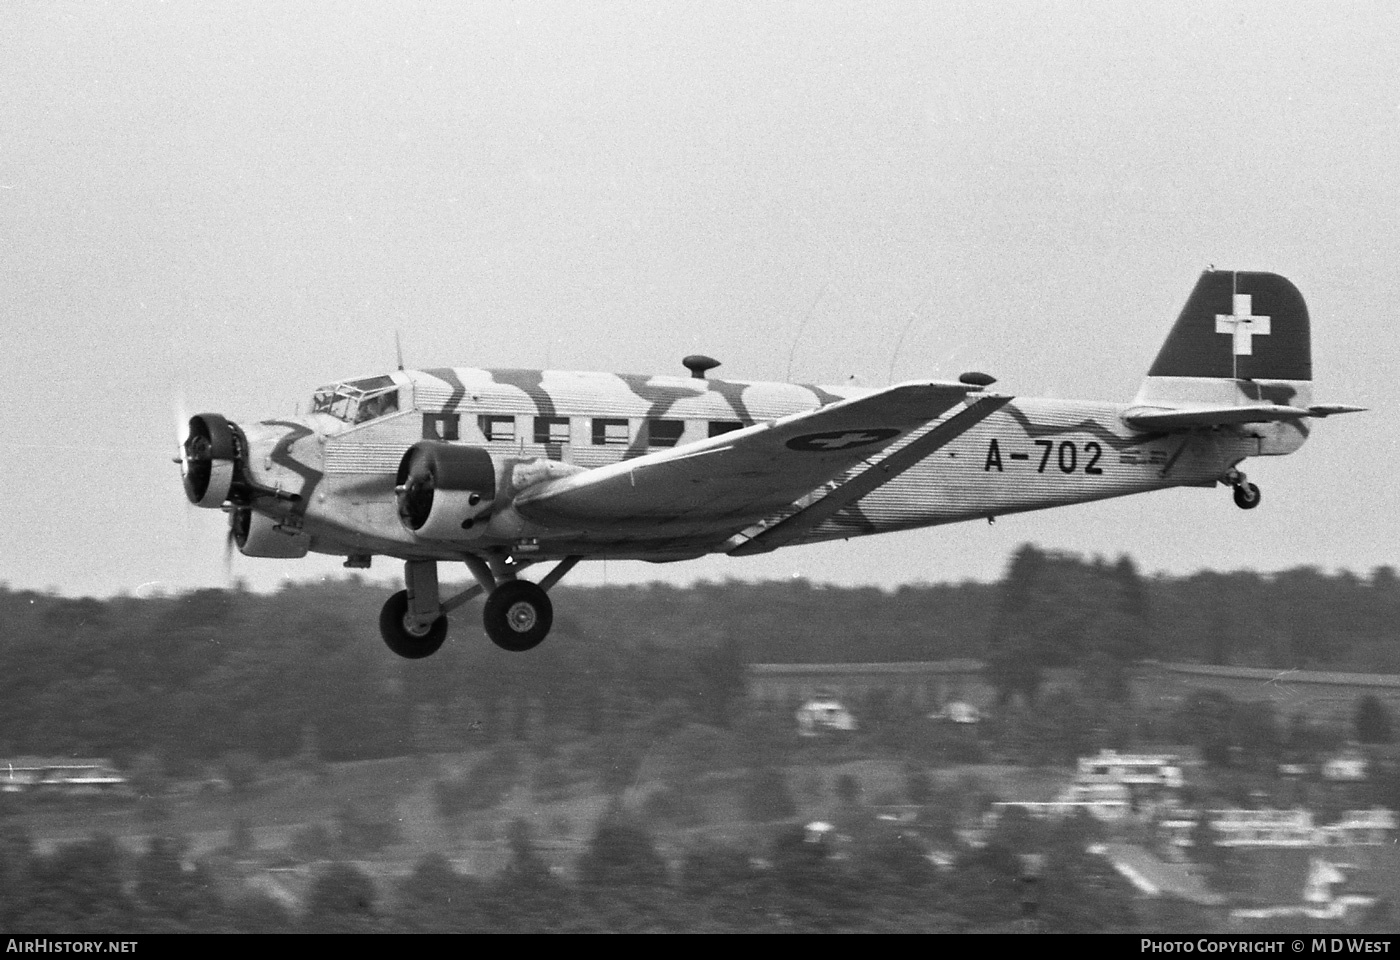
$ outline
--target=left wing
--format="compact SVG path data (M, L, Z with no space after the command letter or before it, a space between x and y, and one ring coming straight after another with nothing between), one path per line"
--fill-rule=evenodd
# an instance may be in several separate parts
M694 443L542 483L523 491L513 503L523 517L547 525L583 530L650 530L663 527L668 535L694 530L712 530L719 524L745 524L790 506L794 501L938 417L980 387L966 384L929 381L903 384Z

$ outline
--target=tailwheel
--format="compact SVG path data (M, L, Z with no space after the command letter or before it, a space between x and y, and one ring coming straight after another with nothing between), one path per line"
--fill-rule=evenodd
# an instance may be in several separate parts
M552 625L552 604L544 590L537 584L522 580L510 580L500 584L490 594L484 606L483 620L486 633L497 646L512 652L522 652L532 649L545 639Z
M383 606L379 620L380 631L384 641L391 651L401 657L409 659L420 659L431 655L439 649L445 640L448 625L446 616L441 614L431 621L424 623L410 616L407 591L399 591L390 597Z
M1242 482L1234 486L1233 493L1234 502L1239 508L1247 510L1253 509L1259 505L1262 499L1262 495L1259 489L1254 483Z

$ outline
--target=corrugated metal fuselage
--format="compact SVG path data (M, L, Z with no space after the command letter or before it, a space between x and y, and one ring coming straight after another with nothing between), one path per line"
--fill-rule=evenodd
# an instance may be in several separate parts
M585 556L668 560L730 550L806 504L800 502L773 516L703 531L655 529L555 531L516 516L502 521L504 534L463 544L425 542L402 526L395 507L395 474L408 447L425 438L479 445L501 458L552 459L588 469L707 438L713 433L770 420L866 392L859 389L669 377L457 368L394 373L400 392L398 411L355 425L322 413L289 421L270 421L249 429L254 480L302 496L296 502L258 503L256 507L309 534L314 552L450 559L492 547L531 557ZM1125 404L1010 398L993 414L903 473L804 534L795 542L830 540L1042 509L1183 485L1210 485L1245 457L1293 452L1306 438L1306 426L1290 422L1155 436L1134 431L1120 421ZM881 460L957 413L961 405L851 472L878 468ZM259 453L259 430L280 439Z

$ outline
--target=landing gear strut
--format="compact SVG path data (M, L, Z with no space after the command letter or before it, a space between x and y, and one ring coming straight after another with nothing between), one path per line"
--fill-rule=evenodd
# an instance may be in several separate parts
M1262 493L1255 484L1248 482L1244 473L1232 468L1223 479L1233 487L1233 498L1235 503L1240 509L1249 510L1258 506L1262 500Z
M582 558L574 555L561 561L538 584L516 579L516 574L530 563L510 563L495 556L489 561L473 554L464 558L477 583L445 600L440 599L436 560L406 561L405 568L406 590L396 593L387 600L380 614L380 630L385 643L396 655L415 660L435 654L446 638L447 613L483 593L487 594L482 623L491 640L506 651L521 652L534 648L548 636L553 620L552 605L546 594Z
M432 561L410 561L405 564L405 581L407 589L391 596L382 608L380 616L380 630L384 641L395 654L408 659L418 659L429 656L437 651L445 640L448 625L443 606L439 601L436 563Z

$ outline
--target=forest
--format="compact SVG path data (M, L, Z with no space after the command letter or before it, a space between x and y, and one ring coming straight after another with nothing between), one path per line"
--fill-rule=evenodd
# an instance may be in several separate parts
M1219 920L1183 907L1175 915L1139 901L1102 859L1085 853L1099 826L1083 818L1057 824L1007 817L980 847L960 845L954 831L992 799L975 781L936 784L930 770L991 761L1047 770L1094 749L1160 739L1196 746L1211 771L1190 802L1240 805L1287 759L1334 749L1345 739L1389 743L1394 721L1374 697L1359 706L1355 730L1327 730L1204 690L1170 715L1154 716L1130 703L1126 679L1140 659L1400 673L1395 641L1400 583L1390 567L1361 575L1312 569L1143 576L1130 558L1089 558L1021 546L999 582L846 589L800 581L558 589L556 631L530 654L508 654L489 644L467 609L439 654L421 662L397 659L379 641L374 620L385 589L355 577L261 594L238 588L155 597L72 598L0 587L0 754L112 758L132 779L144 853L100 833L41 852L30 834L49 808L0 796L0 924L11 930L268 932L521 931L939 931L1209 929ZM352 807L295 835L284 855L315 868L301 904L292 909L226 875L249 841L248 822L234 818L224 851L191 864L170 812L174 785L220 779L232 795L210 809L258 803L278 781L327 780L328 763L405 758L431 772L448 756L471 757L466 774L427 773L435 820L460 833L496 815L505 796L524 789L538 804L593 793L612 803L563 872L540 857L534 836L555 826L518 820L503 837L510 863L494 875L462 875L438 852L403 862L408 873L388 881L365 870L393 840L382 810L361 823ZM926 661L979 658L1002 702L978 731L939 729L898 703L863 702L861 733L848 743L815 747L745 697L748 664ZM810 764L873 757L903 768L903 785L878 797L848 775L818 786ZM820 792L839 802L843 846L838 851L805 837L798 809ZM1393 769L1331 805L1400 803L1400 772ZM918 837L882 826L871 811L891 802L919 809ZM748 839L727 840L710 830L726 801ZM1081 678L1077 693L1048 688L1047 675L1068 666ZM641 801L623 803L645 760L650 784Z
M728 729L743 717L746 665L763 662L886 662L977 658L1004 697L1035 701L1045 670L1075 666L1097 698L1122 699L1124 674L1141 658L1266 667L1400 673L1400 578L1387 566L1363 575L1303 568L1268 574L1245 571L1143 576L1128 556L1113 561L1056 553L1025 544L1015 552L1000 583L907 585L891 590L826 586L803 581L555 588L558 616L552 638L529 654L507 654L488 643L467 606L439 654L422 661L402 661L383 647L374 626L384 589L357 577L317 584L291 584L269 595L236 588L158 597L72 598L0 587L0 755L104 756L123 760L154 753L175 766L243 753L262 758L286 757L307 748L307 739L329 761L405 755L427 749L434 729L448 737L468 733L482 743L519 739L536 728L589 736L614 723L652 715L665 704L708 726Z

